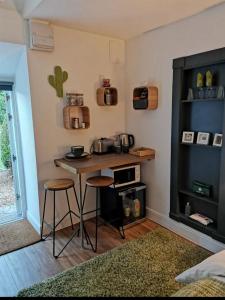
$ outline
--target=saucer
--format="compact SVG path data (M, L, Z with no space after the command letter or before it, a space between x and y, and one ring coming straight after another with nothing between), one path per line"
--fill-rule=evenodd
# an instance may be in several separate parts
M82 155L78 156L77 156L72 153L67 153L65 156L65 158L70 159L79 159L87 157L89 154L90 153L84 152Z

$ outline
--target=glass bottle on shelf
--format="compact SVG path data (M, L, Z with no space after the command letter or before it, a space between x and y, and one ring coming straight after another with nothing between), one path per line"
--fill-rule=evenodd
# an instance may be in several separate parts
M108 88L106 88L105 91L105 104L108 105L112 105L112 94L110 89Z

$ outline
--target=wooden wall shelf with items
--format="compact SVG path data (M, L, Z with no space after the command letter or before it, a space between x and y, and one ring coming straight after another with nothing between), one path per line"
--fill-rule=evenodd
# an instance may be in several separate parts
M185 224L204 233L221 242L225 243L225 145L223 141L223 137L225 133L225 103L224 99L225 93L225 48L216 50L191 56L175 59L173 63L173 104L172 131L171 184L171 198L170 217L175 220ZM204 218L199 218L199 214ZM206 220L208 224L204 224Z
M97 90L97 102L99 106L116 106L118 103L118 92L116 88L110 87L102 87Z
M133 96L133 105L134 109L139 110L156 110L158 107L158 88L156 87L150 87L145 86L141 87L138 87L134 89Z
M86 129L90 128L90 112L88 107L84 106L66 106L63 111L64 121L64 126L66 129L77 130L82 129Z

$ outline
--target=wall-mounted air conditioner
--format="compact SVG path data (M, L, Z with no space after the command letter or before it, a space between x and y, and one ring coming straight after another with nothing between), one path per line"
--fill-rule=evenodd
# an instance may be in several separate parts
M30 49L34 50L45 51L53 51L54 49L54 35L53 30L49 23L36 20L30 20L28 21L29 35L29 45Z

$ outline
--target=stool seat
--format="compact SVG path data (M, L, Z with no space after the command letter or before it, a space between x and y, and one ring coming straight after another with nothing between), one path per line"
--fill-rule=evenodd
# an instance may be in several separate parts
M59 191L69 189L73 187L74 187L74 181L71 179L58 179L54 180L51 180L46 182L44 185L45 190L54 191Z
M114 182L113 178L106 176L95 176L97 177L92 177L86 180L86 184L91 187L99 188L108 187L113 184L114 184Z

